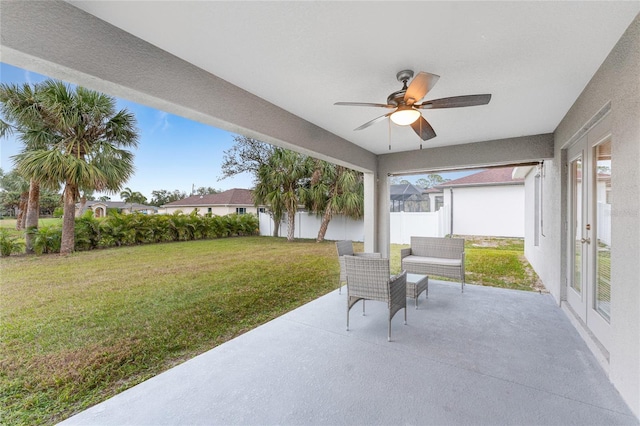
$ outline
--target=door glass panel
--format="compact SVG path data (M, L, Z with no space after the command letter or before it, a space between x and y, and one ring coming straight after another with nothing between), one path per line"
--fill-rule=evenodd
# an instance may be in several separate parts
M596 256L595 308L608 322L610 318L611 272L610 256L611 250L611 141L609 140L595 147L596 177L595 193L597 204L595 215L597 235Z
M582 236L582 182L582 158L580 157L571 162L571 177L572 191L571 195L572 213L572 233L574 238L573 259L573 278L571 281L571 287L579 293L581 292L582 276L582 244L581 240Z

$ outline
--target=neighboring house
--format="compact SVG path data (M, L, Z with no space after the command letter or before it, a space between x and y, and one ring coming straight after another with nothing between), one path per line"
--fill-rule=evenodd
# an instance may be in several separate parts
M520 177L514 177L514 166L506 168L493 168L458 179L449 181L435 187L441 192L445 209L449 215L449 229L448 233L460 235L470 235L524 238L525 196L524 179ZM432 191L429 195L433 194L435 201L439 195Z
M134 212L146 214L155 214L159 211L157 207L135 203L130 203L122 201L87 201L80 212L80 203L76 203L76 216L80 216L88 210L93 211L95 217L97 218L106 216L108 209L116 209L122 213L127 214Z
M411 184L392 184L390 187L390 212L415 212L428 211L428 199L423 196L423 190Z
M209 213L214 215L221 216L233 213L241 214L250 213L256 214L265 211L266 206L255 206L251 190L234 188L217 194L193 195L182 200L175 201L161 206L161 213L170 214L180 211L185 214L189 214L195 210L201 215Z
M443 192L442 190L435 187L431 188L423 189L423 197L428 198L428 212L436 212L444 205Z

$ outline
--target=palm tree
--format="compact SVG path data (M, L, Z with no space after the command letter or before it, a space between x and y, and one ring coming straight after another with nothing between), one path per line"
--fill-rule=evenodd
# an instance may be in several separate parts
M26 224L26 213L28 208L29 190L30 185L28 180L25 179L14 170L4 175L2 181L2 188L8 193L12 193L17 199L16 207L17 205L16 226L16 230L21 230L25 228Z
M0 89L0 111L4 119L0 121L0 137L4 137L14 133L18 133L20 141L24 144L23 151L46 149L49 142L49 135L46 131L41 115L41 110L38 100L39 85L31 86L25 83L21 86L13 84L1 84ZM26 253L34 253L34 235L37 230L39 216L40 184L34 177L29 176L28 189L22 193L25 199L24 207L21 206L20 211L22 215L17 222L16 229L26 228L27 232L25 236L26 248Z
M336 214L341 214L356 220L361 219L364 213L364 186L362 173L321 160L315 160L314 169L309 187L303 193L303 201L308 209L322 216L321 224L317 236L317 242L323 241L331 219Z
M274 148L274 151L265 164L259 167L257 174L258 181L254 193L254 197L257 204L267 204L273 213L274 219L278 224L286 210L288 219L288 226L287 241L293 241L295 233L295 216L300 200L300 194L304 181L310 170L310 163L308 157L286 149Z
M130 212L133 213L133 203L141 204L145 204L147 201L145 196L141 193L137 191L132 191L128 186L122 191L120 192L120 196L123 202L130 204Z
M63 221L62 238L60 254L70 254L74 248L74 228L75 206L81 190L88 189L99 191L117 192L133 173L133 153L122 148L137 147L137 135L134 116L125 109L116 112L114 98L82 87L76 87L74 91L66 84L53 80L47 80L41 84L37 93L39 114L49 139L49 149L38 149L26 151L14 156L16 167L23 175L31 177L51 187L64 185L63 196Z

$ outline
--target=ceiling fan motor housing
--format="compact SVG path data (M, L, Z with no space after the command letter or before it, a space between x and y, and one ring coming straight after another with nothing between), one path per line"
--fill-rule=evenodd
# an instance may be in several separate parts
M387 99L387 104L394 106L405 105L404 97L407 89L408 88L407 84L410 79L414 77L414 72L411 70L402 70L397 73L396 77L399 82L403 83L403 88L399 91L394 92L389 95Z

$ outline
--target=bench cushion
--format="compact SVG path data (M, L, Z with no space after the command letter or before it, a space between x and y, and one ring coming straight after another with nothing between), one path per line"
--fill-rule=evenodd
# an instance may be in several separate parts
M461 266L461 259L453 259L445 258L429 257L410 255L402 258L402 263L426 264L430 264L446 266Z

